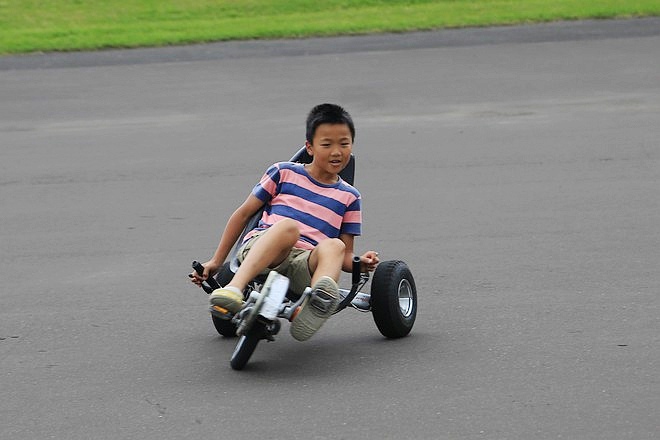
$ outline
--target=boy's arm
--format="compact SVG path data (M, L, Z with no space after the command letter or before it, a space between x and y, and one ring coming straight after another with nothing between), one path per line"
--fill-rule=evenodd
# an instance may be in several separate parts
M349 234L340 234L340 240L345 243L345 248L344 259L342 265L342 270L349 273L352 272L353 264L352 260L354 255L354 236Z
M252 194L250 194L247 198L234 212L230 217L226 225L217 248L213 256L208 262L204 263L205 271L204 271L207 276L214 274L227 258L230 252L249 220L265 203Z
M354 236L349 234L341 234L339 238L343 241L346 247L342 266L342 270L349 273L353 271L354 242ZM367 251L360 257L361 263L361 272L373 271L379 262L378 252L372 251Z

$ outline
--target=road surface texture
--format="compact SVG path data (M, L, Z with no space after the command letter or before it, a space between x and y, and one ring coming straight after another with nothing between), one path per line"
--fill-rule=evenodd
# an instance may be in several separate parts
M660 19L655 18L345 38L231 43L158 49L3 57L0 65L0 439L399 439L655 439L660 431L660 48ZM343 104L356 121L357 186L364 196L364 235L356 242L359 250L377 249L383 259L403 259L411 267L418 287L419 314L410 337L389 341L379 335L370 315L348 309L330 320L314 338L302 344L289 337L287 323L275 343L261 343L244 372L231 371L228 362L236 340L218 337L209 320L206 295L187 280L191 260L210 258L227 218L271 163L289 158L304 139L304 119L311 106L327 101Z

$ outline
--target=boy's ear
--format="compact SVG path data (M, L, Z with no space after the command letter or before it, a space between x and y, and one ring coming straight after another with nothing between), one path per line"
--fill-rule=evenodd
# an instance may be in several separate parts
M309 155L309 156L313 156L312 148L312 144L308 141L305 141L305 146L306 150Z

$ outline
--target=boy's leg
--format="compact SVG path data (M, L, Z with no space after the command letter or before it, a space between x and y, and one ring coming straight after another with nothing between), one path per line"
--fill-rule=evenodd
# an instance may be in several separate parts
M286 219L276 223L265 231L254 243L231 281L223 288L215 290L210 296L210 304L222 307L234 313L242 308L243 300L243 291L249 282L268 267L275 267L284 261L299 238L299 230L296 222Z
M292 322L290 328L290 332L295 339L302 341L309 339L324 323L333 313L340 299L337 285L345 252L345 245L341 240L333 239L321 242L312 252L309 261L309 269L313 273L312 282L313 295L304 301L299 312Z
M312 286L323 276L327 276L338 282L343 264L345 249L345 244L339 239L331 239L320 242L312 252L309 259L309 268L312 275Z
M228 285L236 287L243 291L246 285L266 268L274 268L283 262L300 237L297 223L292 220L285 219L276 223L265 231L252 246L242 262L236 274Z

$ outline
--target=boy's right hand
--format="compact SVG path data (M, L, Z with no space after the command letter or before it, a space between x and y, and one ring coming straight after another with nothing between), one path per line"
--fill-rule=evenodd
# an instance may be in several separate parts
M202 288L202 282L206 280L211 276L217 272L219 266L212 261L208 261L202 264L204 268L202 275L200 275L195 271L189 274L191 281L192 282Z

